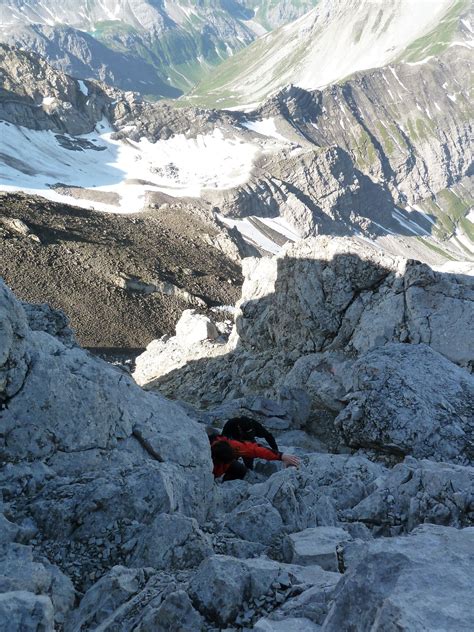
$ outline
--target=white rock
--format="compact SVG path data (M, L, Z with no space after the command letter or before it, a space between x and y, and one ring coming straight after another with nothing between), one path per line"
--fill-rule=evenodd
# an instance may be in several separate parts
M188 345L208 339L214 340L219 337L219 332L213 322L206 316L198 313L194 310L184 310L182 315L176 326L176 336L182 344Z
M340 545L353 539L344 529L337 527L322 527L309 528L300 532L289 534L287 542L287 551L288 561L296 564L305 565L317 564L326 571L338 571L338 563L336 549Z

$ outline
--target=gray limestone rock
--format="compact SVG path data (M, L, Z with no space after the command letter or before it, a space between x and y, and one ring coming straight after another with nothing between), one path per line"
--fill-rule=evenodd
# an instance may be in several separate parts
M282 582L289 587L292 583L287 570L281 565L273 561L262 559L237 560L227 556L217 555L207 559L202 563L190 584L190 595L195 606L203 614L222 625L233 622L241 609L244 601L261 597L267 593L275 582Z
M0 512L0 545L8 544L15 541L20 531L19 526L11 522Z
M280 534L283 529L283 523L280 514L267 499L263 498L262 499L245 501L230 513L226 521L227 528L241 538L265 544L271 544L275 537Z
M41 493L34 498L35 513L50 533L66 534L74 524L88 522L92 526L101 513L105 524L113 517L132 517L150 515L155 511L181 510L185 513L205 513L201 500L212 485L208 440L201 426L190 420L179 407L156 395L145 393L123 372L92 356L77 347L69 348L44 331L30 331L24 312L8 290L2 285L1 292L3 321L1 347L2 397L9 405L2 413L3 436L0 450L3 460L12 465L12 475L18 462L26 459L32 464L49 458L48 481L41 479ZM144 501L151 489L156 504ZM75 488L75 496L64 492Z
M326 237L322 236L288 245L275 258L247 259L243 261L244 282L234 330L226 346L217 353L206 346L183 355L190 361L185 367L182 350L180 363L170 367L166 360L166 343L154 359L148 351L146 376L139 376L141 383L188 402L199 408L218 409L233 400L251 399L259 396L284 402L288 410L292 409L292 428L301 427L310 417L328 426L328 437L334 417L345 405L355 359L372 350L394 342L412 344L423 342L451 361L469 369L473 361L474 340L470 323L474 312L473 277L466 274L436 271L419 262L388 255L358 238ZM451 318L454 313L459 323L459 328Z
M149 611L140 622L137 628L135 628L136 632L168 632L172 630L176 630L180 632L197 632L204 628L204 620L198 612L194 609L187 593L181 589L168 595L157 609L148 608Z
M389 344L372 351L359 359L353 367L352 383L347 397L351 403L337 416L336 423L348 444L354 447L363 447L400 455L411 455L417 458L429 458L463 464L471 464L474 457L474 377L425 345Z
M219 333L214 323L208 317L198 313L194 310L189 309L184 311L176 326L176 335L181 343L191 345L196 342L209 339L214 340L218 338Z
M140 531L138 538L138 542L131 560L131 565L139 567L153 567L158 569L197 567L203 559L212 555L213 550L209 540L199 528L197 521L178 514L174 515L160 514L149 527Z
M395 466L380 483L379 488L345 514L346 520L356 520L368 525L379 535L395 535L401 532L411 531L420 524L427 522L460 528L474 524L474 468L424 460L418 461L408 456L404 462Z
M66 628L72 632L95 630L103 623L114 616L117 610L140 592L146 585L150 575L142 569L130 569L119 566L114 566L111 571L90 588L83 597L78 608L69 616Z
M349 628L355 632L398 630L402 632L414 632L455 630L459 632L467 632L474 627L474 612L472 608L472 593L474 561L474 528L457 529L432 525L426 525L418 528L409 535L393 538L381 538L365 544L348 545L345 555L348 569L335 591L332 606L322 628L323 632L338 632Z
M53 605L48 597L21 590L14 591L4 592L0 595L0 628L6 632L37 632L40 630L43 632L54 632Z
M250 490L250 499L255 503L258 499L265 498L278 510L284 525L284 530L289 533L301 531L309 527L324 526L337 526L345 511L355 506L364 498L376 489L377 478L385 472L384 468L361 457L352 457L341 455L313 454L303 458L302 465L299 470L291 468L275 473L267 481L253 486Z
M303 565L318 565L325 570L330 571L337 572L339 568L337 553L338 546L352 540L352 538L348 532L339 527L325 527L321 526L306 529L300 532L293 533L288 535L285 543L286 557L286 561L296 564Z
M320 568L320 581L315 581L314 575L312 581L312 586L298 595L288 600L278 609L272 613L271 618L284 621L291 617L301 617L306 618L318 625L322 624L328 613L330 603L334 590L341 578L341 574L322 571Z
M70 326L69 319L63 311L56 309L45 303L41 304L34 304L22 302L22 306L25 311L28 321L29 327L34 331L43 331L55 337L59 338L65 346L74 346L76 342L74 333Z
M75 592L71 581L61 571L46 560L34 561L32 548L18 544L11 544L0 547L0 593L8 593L25 592L31 596L24 599L14 598L11 604L15 604L18 613L22 612L19 603L24 602L25 609L30 608L29 604L33 602L33 596L41 595L45 598L38 603L46 614L51 609L56 624L62 624L68 612L73 608L75 600Z
M312 622L311 620L304 617L288 617L281 620L276 620L265 618L260 619L252 629L259 632L317 632L322 629L320 626Z

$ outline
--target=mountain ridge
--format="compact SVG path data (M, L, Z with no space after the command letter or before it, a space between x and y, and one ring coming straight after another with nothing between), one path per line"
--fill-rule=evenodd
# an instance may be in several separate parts
M414 4L407 0L397 0L389 5L384 13L379 3L368 0L361 2L349 2L324 0L315 8L293 23L268 34L222 65L208 78L191 91L189 99L194 102L222 108L232 107L250 109L257 107L269 96L290 83L306 89L316 89L346 79L355 72L383 66L401 59L414 63L423 62L425 48L439 52L453 41L460 28L466 35L460 38L467 47L474 47L471 30L462 22L463 17L468 24L473 11L467 0L434 0L426 11L424 2ZM448 37L449 41L441 45L442 37Z
M260 15L269 28L292 19L314 4L317 0L288 1L277 10L271 1L229 2L210 0L196 4L185 0L166 2L154 0L128 0L120 4L106 0L99 2L80 2L48 0L38 4L13 0L3 0L0 4L0 40L42 54L57 68L82 79L106 79L117 87L139 91L150 98L175 97L191 88L203 74L266 31L255 16ZM89 65L89 72L84 72Z

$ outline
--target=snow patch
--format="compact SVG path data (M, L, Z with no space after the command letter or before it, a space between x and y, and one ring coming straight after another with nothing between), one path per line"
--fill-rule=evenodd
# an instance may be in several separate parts
M474 30L470 22L470 20L466 19L461 19L461 21L466 28L472 33L474 34Z
M392 217L401 225L408 230L416 235L429 235L430 233L420 226L414 221L404 217L399 211L395 210L392 213Z
M242 126L261 135L277 139L287 143L291 142L277 131L276 127L275 118L266 118L259 121L247 121L242 123Z
M79 89L86 97L89 96L89 90L85 83L81 80L78 80Z
M402 83L397 74L395 70L392 66L389 66L389 69L395 78L402 88L406 91L408 91L408 90L404 84Z
M298 232L285 220L281 217L273 218L256 218L250 217L243 219L232 219L218 214L218 218L229 228L236 228L247 242L258 247L271 254L277 254L281 251L282 246L274 242L269 236L264 234L258 227L258 223L264 224L280 235L288 240L293 241L300 239Z
M223 190L244 184L248 179L255 159L260 150L258 144L246 143L236 137L226 138L220 130L214 130L212 134L200 135L194 140L181 135L153 143L143 138L139 142L115 140L111 138L113 131L106 121L102 121L93 133L77 137L67 137L77 147L75 152L62 146L55 134L49 131L37 131L0 123L0 134L3 154L15 160L0 160L0 190L23 190L55 200L95 209L122 212L138 212L144 207L147 191L160 191L176 197L199 197L206 189ZM121 201L108 203L77 199L57 193L51 186L58 183L71 187L82 187L96 192L118 194Z

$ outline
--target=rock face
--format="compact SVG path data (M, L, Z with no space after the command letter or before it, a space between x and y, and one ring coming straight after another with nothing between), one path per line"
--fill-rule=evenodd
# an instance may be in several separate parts
M419 461L408 456L403 462L395 466L385 478L382 485L344 515L346 519L367 524L379 535L394 535L411 531L424 522L462 528L472 523L473 517L474 483L474 468L464 467L443 463L442 464L427 460Z
M297 245L275 260L248 261L244 293L235 329L228 343L201 338L216 333L205 319L188 313L183 320L184 335L158 341L148 349L144 373L153 380L152 349L157 349L183 401L174 404L159 394L142 391L125 372L88 355L70 337L65 316L44 306L22 306L4 284L0 286L1 503L0 508L0 629L35 630L152 632L173 630L214 632L228 628L272 632L328 630L470 630L472 626L472 541L474 467L470 466L472 438L472 348L450 322L450 311L469 324L472 311L471 278L455 273L437 273L422 264L389 257L356 241L319 239ZM280 450L300 454L301 468L284 468L281 462L261 463L243 480L217 484L212 481L209 443L203 424L221 425L234 414L248 414L267 423L277 437ZM201 397L210 400L208 411L192 408ZM198 325L204 333L188 345ZM170 376L157 381L170 389Z
M465 274L436 272L425 264L386 255L361 240L319 237L290 246L274 259L248 259L243 262L245 278L234 331L227 346L227 356L206 358L207 350L202 350L202 362L193 353L191 365L168 370L157 356L154 369L153 352L147 353L140 362L147 362L147 377L140 382L201 407L260 394L276 399L285 396L301 407L300 392L310 395L312 412L318 411L320 427L328 413L332 420L346 405L345 397L351 388L354 360L389 343L400 345L400 353L407 347L425 376L430 375L423 357L432 358L433 367L440 362L438 388L442 388L444 370L454 398L461 397L457 405L467 416L463 427L469 436L470 409L466 399L470 387L462 393L455 385L461 374L469 382L471 378L463 371L458 374L456 366L472 368L474 342L471 323L474 310L473 277ZM420 391L413 399L422 401L427 395ZM424 350L424 344L447 360ZM418 389L424 390L421 374Z
M418 529L409 536L384 540L375 540L368 544L348 546L348 570L335 591L333 604L322 628L325 632L334 632L343 629L350 616L351 628L357 632L369 629L379 631L392 629L409 630L441 630L448 629L468 631L474 623L474 612L463 588L465 580L474 579L472 571L474 536L473 527L459 531L455 529L428 525ZM360 614L354 619L354 611ZM372 578L369 585L367 577Z
M474 460L474 378L425 345L399 345L391 343L376 349L366 354L353 365L353 383L346 396L349 403L336 419L336 423L348 444L355 447L365 447L404 455L410 454L417 458L429 458L466 464L472 464Z
M140 531L158 512L178 512L203 519L207 511L201 501L211 490L210 461L207 436L180 408L155 395L143 393L125 373L91 356L78 347L64 346L60 340L43 331L30 330L23 308L2 283L1 290L1 323L0 369L2 433L1 455L4 466L2 474L2 490L10 519L33 519L36 531L56 542L65 556L78 542L87 542L101 532L108 533L101 543L108 550L101 560L109 565L123 544L129 550L126 539L137 541Z

